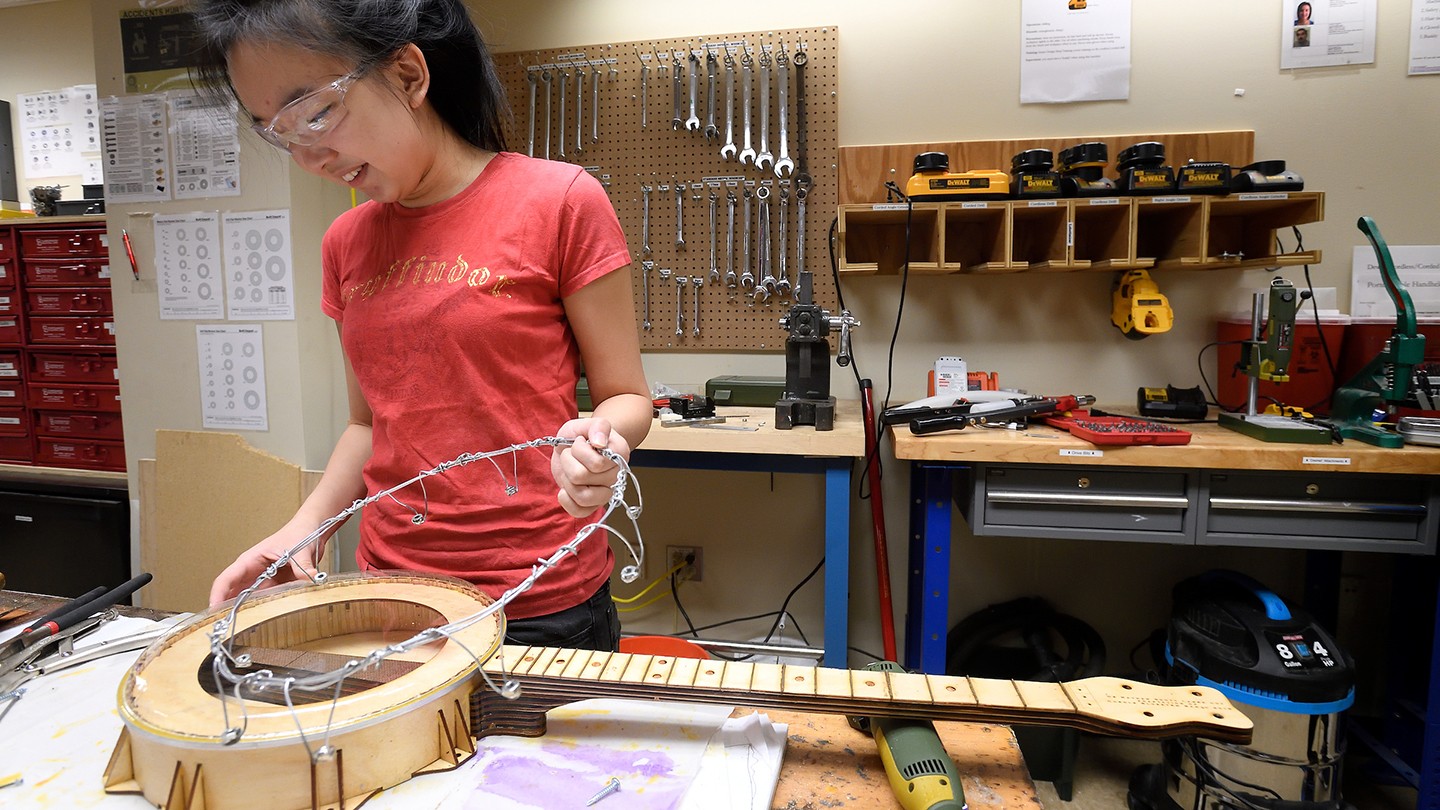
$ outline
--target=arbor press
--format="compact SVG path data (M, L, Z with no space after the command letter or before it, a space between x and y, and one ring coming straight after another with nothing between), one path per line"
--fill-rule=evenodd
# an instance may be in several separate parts
M850 330L860 325L847 309L835 316L813 303L813 274L803 269L798 275L795 291L795 302L779 323L787 331L785 384L782 398L776 402L776 429L788 430L797 425L814 425L817 430L833 430L836 397L830 395L830 361L828 336L832 331L839 332L837 362L841 367L849 366L851 358Z

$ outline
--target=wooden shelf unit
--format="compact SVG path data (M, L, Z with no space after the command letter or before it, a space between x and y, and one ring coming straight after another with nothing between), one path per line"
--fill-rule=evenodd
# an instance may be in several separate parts
M838 207L839 271L850 274L894 274L906 263L906 225L908 212L910 271L927 274L1098 271L1150 268L1203 270L1312 264L1320 262L1320 250L1278 252L1278 231L1323 220L1324 192L1284 192L1214 196L1192 195L971 202L916 203L909 212L904 204L842 205Z

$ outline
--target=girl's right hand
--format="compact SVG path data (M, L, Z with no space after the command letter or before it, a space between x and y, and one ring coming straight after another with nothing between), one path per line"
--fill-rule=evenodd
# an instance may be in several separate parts
M272 564L314 530L307 527L292 522L245 551L216 577L210 589L209 602L211 607L234 597L247 588ZM322 538L294 554L287 565L276 572L276 576L260 587L265 588L280 584L308 578L306 572L313 576L317 561L323 554L326 538Z

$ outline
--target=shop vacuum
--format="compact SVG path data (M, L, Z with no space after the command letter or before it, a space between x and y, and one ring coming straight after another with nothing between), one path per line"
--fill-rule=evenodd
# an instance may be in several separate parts
M1302 610L1290 608L1281 598L1251 578L1231 571L1213 571L1182 581L1173 591L1173 611L1165 633L1164 651L1156 657L1170 685L1200 684L1218 689L1255 723L1254 737L1247 747L1182 736L1162 742L1162 764L1142 766L1132 776L1127 797L1129 810L1354 810L1340 798L1341 767L1345 747L1344 712L1354 702L1354 666L1329 633Z

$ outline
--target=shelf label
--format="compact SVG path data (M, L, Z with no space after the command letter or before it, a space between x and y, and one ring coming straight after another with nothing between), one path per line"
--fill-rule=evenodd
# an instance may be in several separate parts
M907 204L901 203L886 203L882 204L874 204L870 207L872 211L903 211L908 209Z
M1190 203L1192 200L1191 196L1185 195L1173 195L1171 196L1157 196L1152 198L1153 202L1157 204Z
M1329 465L1332 466L1349 466L1351 463L1351 459L1347 457L1323 457L1305 456L1301 459L1303 464Z
M1237 195L1236 199L1241 200L1284 200L1289 199L1289 192L1256 192L1254 193L1246 193Z
M1028 207L1033 208L1053 208L1058 206L1058 201L1054 200L1035 200L1028 202Z
M1109 198L1094 198L1089 200L1088 204L1092 206L1119 205L1121 199L1113 197Z
M962 210L981 209L988 209L988 203L972 201L970 202L963 202L961 206Z
M1105 451L1092 449L1062 449L1058 451L1060 456L1065 457L1103 457Z
M1067 222L1066 231L1066 247L1073 247L1074 243L1074 222Z

